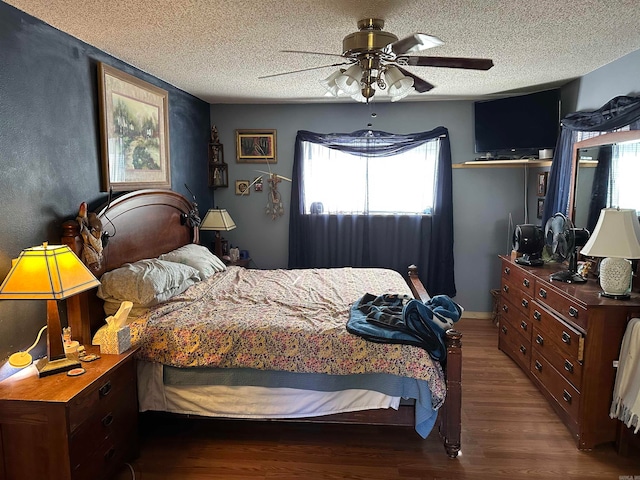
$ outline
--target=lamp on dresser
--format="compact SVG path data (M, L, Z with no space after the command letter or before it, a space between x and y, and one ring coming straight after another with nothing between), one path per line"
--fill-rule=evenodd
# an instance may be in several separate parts
M600 264L600 285L602 289L601 296L617 299L629 299L632 282L632 266L629 259L640 259L640 225L635 209L606 208L601 210L599 218L593 233L581 251L583 255L595 257L604 257Z
M214 244L214 253L218 258L222 258L223 254L222 249L222 239L219 231L229 231L235 229L236 227L235 223L227 211L224 209L214 208L216 209L209 209L204 218L200 226L200 230L210 230L215 231Z
M0 287L0 300L47 300L47 356L37 361L36 366L40 377L70 370L79 366L79 361L66 358L63 342L60 319L57 302L99 285L100 283L90 271L68 246L56 245L49 245L45 242L42 246L25 249L13 263L12 267ZM11 366L22 367L30 365L32 361L31 355L27 352L14 353L9 359Z

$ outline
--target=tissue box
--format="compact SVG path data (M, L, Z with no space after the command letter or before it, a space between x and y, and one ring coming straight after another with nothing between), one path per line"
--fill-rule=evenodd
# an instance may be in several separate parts
M105 329L103 336L100 343L100 352L104 354L120 354L127 350L131 347L131 338L129 325L128 325L116 330Z

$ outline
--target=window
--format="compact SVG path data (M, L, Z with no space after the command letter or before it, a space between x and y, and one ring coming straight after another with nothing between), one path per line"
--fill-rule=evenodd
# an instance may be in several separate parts
M640 176L640 144L637 142L626 142L613 145L611 176L608 201L607 204L612 207L629 208L633 208L640 213L640 194L637 187L637 180Z
M360 155L347 153L315 143L304 141L302 145L303 173L302 183L305 213L348 214L382 215L387 214L431 214L433 210L437 161L439 154L440 138L435 138L407 151L390 156ZM384 142L384 139L377 138L365 140L369 142Z

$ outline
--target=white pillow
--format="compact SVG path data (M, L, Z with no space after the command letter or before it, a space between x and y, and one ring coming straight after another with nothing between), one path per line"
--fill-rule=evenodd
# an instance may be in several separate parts
M197 244L188 244L184 246L158 257L161 260L185 264L197 269L202 280L217 272L226 271L226 266L217 256L210 252L208 248Z
M133 302L134 308L149 307L168 300L172 297L185 291L188 287L201 280L198 270L187 265L155 259L146 259L133 263L128 263L117 269L103 274L100 280L102 284L98 287L97 296L102 299L109 302L121 302L127 300Z

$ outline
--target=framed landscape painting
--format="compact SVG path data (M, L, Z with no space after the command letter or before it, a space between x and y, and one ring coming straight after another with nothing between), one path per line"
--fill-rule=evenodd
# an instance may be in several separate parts
M276 163L276 130L236 130L237 147L237 163Z
M168 92L126 73L99 62L98 71L100 102L100 119L102 139L102 191L127 191L145 188L171 188L170 169L168 115Z

